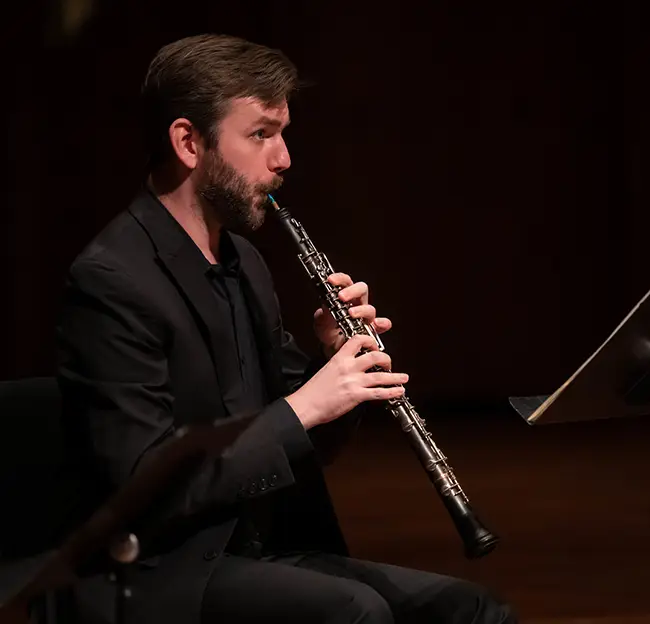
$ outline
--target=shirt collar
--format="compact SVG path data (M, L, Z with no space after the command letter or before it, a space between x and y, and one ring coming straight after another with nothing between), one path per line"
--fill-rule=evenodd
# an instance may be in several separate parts
M207 271L216 275L239 276L241 268L240 258L230 234L225 230L221 230L219 252L220 250L220 262L216 264L209 264Z

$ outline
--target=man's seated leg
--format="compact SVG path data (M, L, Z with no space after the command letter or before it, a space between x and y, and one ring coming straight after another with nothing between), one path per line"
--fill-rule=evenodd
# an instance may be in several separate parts
M295 565L300 568L340 578L353 579L375 590L388 604L396 623L485 624L515 624L517 619L510 607L488 591L485 587L468 581L434 573L385 564L365 561L328 554L313 554L299 560Z
M390 624L394 622L390 608L384 599L371 587L354 579L342 578L307 569L284 564L229 555L224 555L216 565L205 591L202 610L202 624L244 624L266 622L282 622L286 624L323 624L327 623L348 624L360 622L367 624Z

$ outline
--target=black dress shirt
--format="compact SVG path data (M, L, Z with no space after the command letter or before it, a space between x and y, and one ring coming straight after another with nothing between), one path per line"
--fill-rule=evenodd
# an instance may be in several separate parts
M221 263L210 265L206 273L219 303L229 311L225 315L233 321L225 330L229 338L235 346L238 357L238 364L233 362L236 383L230 385L223 398L235 413L254 412L260 411L267 402L266 386L261 367L259 353L248 306L241 287L239 258L230 238L227 233L223 233L221 241Z
M239 257L230 237L227 232L222 232L220 243L220 264L210 264L206 270L206 276L212 286L219 305L227 309L228 313L222 316L231 319L231 323L223 330L228 339L235 345L238 356L238 362L233 362L232 381L223 395L232 412L238 414L259 412L266 405L268 395L260 361L259 349L253 328L250 311L242 289ZM244 511L230 541L226 548L227 552L245 556L259 557L262 553L264 539L268 531L271 511L269 502L261 499Z

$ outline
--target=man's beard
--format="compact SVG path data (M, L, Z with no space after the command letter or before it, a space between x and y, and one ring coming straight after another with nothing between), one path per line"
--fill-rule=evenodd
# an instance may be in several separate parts
M271 184L251 184L229 164L224 161L216 148L207 154L201 171L197 188L197 193L204 207L209 209L221 226L231 231L241 234L251 233L261 227L265 218L265 211L264 206L267 202L267 195L279 188L283 180L278 175Z

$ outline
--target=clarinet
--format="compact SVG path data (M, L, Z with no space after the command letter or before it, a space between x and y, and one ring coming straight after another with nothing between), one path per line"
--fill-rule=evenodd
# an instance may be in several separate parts
M402 397L383 401L385 408L395 417L409 441L428 477L441 499L463 543L465 558L474 559L490 553L500 540L484 527L472 509L468 498L459 484L445 456L434 442L424 420L418 414L406 395ZM384 347L374 327L361 319L351 317L348 311L349 304L342 302L338 296L340 288L329 283L327 278L334 272L326 256L317 250L301 224L284 208L280 208L273 197L268 196L277 218L299 249L298 257L315 287L322 302L326 305L346 339L362 333L373 337L382 352ZM373 367L369 370L383 371L381 367Z

